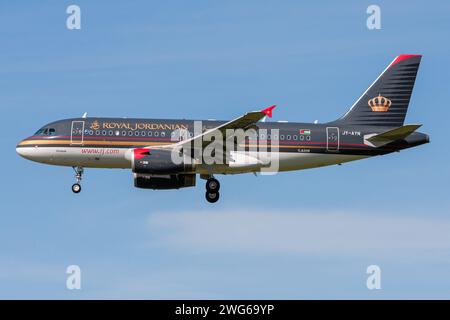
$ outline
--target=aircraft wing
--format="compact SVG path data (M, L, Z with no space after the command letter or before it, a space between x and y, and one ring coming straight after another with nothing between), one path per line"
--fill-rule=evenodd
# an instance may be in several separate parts
M376 147L379 147L399 139L404 139L418 129L422 124L409 124L411 125L406 125L393 129L377 134L364 135L364 140L366 144Z
M239 129L247 129L254 125L263 118L267 116L272 118L272 111L276 106L274 105L259 111L255 111L249 112L240 117L223 124L217 127L207 130L201 134L191 138L179 142L171 145L163 146L172 148L188 146L191 147L201 146L202 149L215 140L213 138L219 131L221 133L225 141L228 137L227 134L228 134L227 130L232 129L234 130Z

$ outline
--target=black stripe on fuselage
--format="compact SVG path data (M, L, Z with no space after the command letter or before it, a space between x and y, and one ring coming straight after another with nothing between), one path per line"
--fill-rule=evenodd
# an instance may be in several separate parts
M194 120L137 119L107 118L76 118L53 122L45 126L56 130L56 136L33 136L25 140L36 140L36 144L19 144L18 148L30 146L64 148L70 147L85 148L141 148L146 146L159 145L171 143L171 136L173 132L181 128L193 133L194 129ZM336 127L334 123L326 124L296 123L257 122L258 134L263 134L262 128L268 130L265 134L273 132L269 130L277 129L280 143L279 151L293 153L317 153L359 155L380 155L407 148L412 146L405 141L401 141L389 144L379 148L375 148L365 145L363 140L364 134L383 132L385 128L364 126L339 127L339 137L340 145L337 151L327 149L327 128ZM70 144L71 136L81 142L81 136L71 135L75 124L79 124L83 128L83 144ZM206 120L202 122L204 130L214 128L226 122ZM300 134L300 130L308 130L308 135ZM58 144L54 142L64 139L64 143ZM164 134L164 138L154 136ZM51 145L43 141L52 141ZM272 141L268 139L268 144Z

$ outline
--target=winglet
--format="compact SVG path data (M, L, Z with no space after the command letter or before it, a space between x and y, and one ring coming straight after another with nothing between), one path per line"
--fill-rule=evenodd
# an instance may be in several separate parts
M263 110L260 111L265 114L267 116L271 118L272 118L272 112L273 110L276 106L277 105L273 105Z

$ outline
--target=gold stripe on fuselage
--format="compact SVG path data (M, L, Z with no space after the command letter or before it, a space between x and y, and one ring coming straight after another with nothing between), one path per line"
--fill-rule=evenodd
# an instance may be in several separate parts
M84 140L82 144L81 141L61 140L48 140L42 139L40 140L26 140L19 143L19 146L32 145L57 145L78 146L89 147L90 145L117 146L155 146L168 145L176 142L165 142L143 141L122 141L88 140ZM263 144L259 145L255 144L250 144L245 147L260 148L268 148L272 147L275 148L304 149L323 149L323 146L299 145L271 145ZM347 149L353 149L358 150L355 148L344 148Z
M124 145L135 146L162 145L171 144L174 142L160 142L138 141L104 141L84 140L81 144L81 141L59 140L26 140L19 143L20 147L22 145L62 145L85 146L94 145L117 146L122 146Z

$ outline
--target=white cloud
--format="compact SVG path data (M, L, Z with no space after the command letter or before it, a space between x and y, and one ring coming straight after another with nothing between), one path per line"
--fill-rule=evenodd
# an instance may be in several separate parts
M420 218L397 213L388 214L370 213L361 214L353 212L317 212L289 210L291 211L241 210L223 210L187 212L158 212L150 215L148 220L153 239L152 244L158 243L170 249L181 250L189 252L231 252L253 254L279 254L343 255L360 256L389 255L415 256L426 254L435 255L436 251L443 252L450 249L450 219Z

